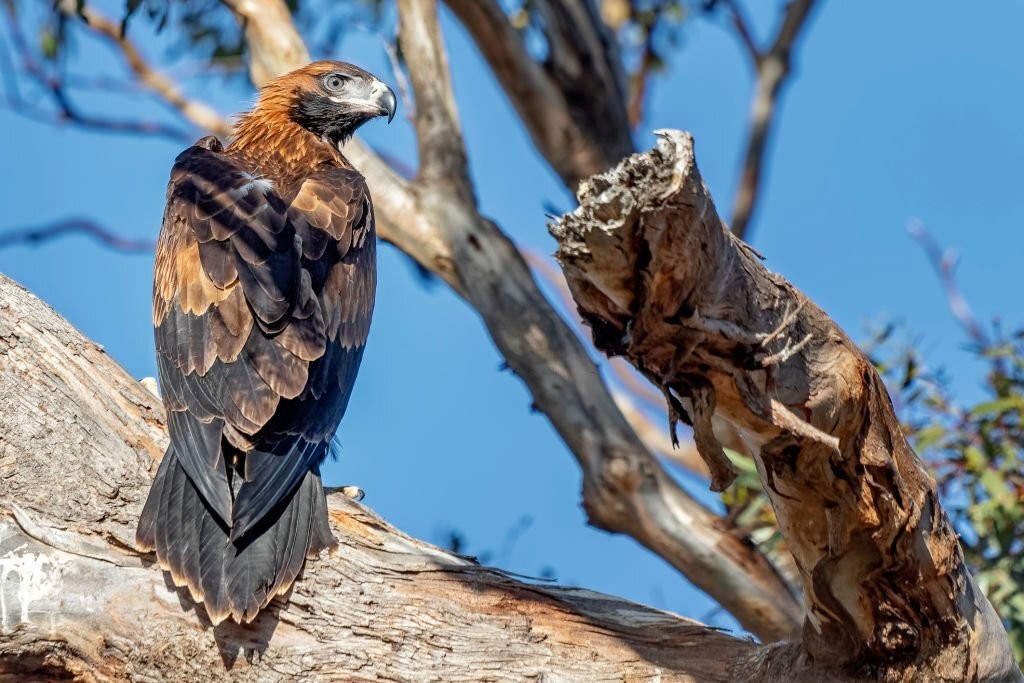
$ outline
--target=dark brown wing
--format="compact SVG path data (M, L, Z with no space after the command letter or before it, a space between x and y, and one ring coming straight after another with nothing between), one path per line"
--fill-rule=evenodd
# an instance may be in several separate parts
M210 137L179 155L172 172L165 217L157 252L154 294L154 323L161 385L168 410L172 444L186 473L208 505L238 539L289 497L305 475L320 464L347 404L364 345L373 303L375 265L372 209L363 178L352 171L331 168L305 181L289 204L270 185L256 178L240 161L225 153Z
M310 365L308 381L300 396L284 399L259 435L261 442L246 455L245 480L235 501L233 537L243 534L292 490L309 469L321 463L350 399L369 329L376 282L376 247L372 205L363 177L353 170L330 168L313 175L303 183L288 209L288 219L301 239L303 269L322 315L326 346L323 355ZM278 337L287 347L306 348L305 327L291 326Z

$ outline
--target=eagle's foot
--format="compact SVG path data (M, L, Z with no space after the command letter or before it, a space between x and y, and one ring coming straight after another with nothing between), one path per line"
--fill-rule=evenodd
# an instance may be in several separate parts
M357 502L362 500L366 492L357 486L351 485L345 485L347 486L331 487L325 487L325 492L328 496L339 493L352 500Z

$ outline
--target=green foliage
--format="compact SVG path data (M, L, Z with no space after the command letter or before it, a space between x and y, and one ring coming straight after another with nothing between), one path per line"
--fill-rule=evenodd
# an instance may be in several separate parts
M229 11L220 0L127 0L122 21L122 32L126 31L136 15L142 15L157 34L166 32L172 39L170 50L171 58L183 55L205 57L213 65L235 69L242 64L246 48L243 33ZM286 0L286 5L293 16L297 27L307 39L314 58L340 58L339 50L346 30L380 30L388 3L383 0L355 0L339 3Z
M996 329L991 339L979 335L969 350L985 367L981 398L972 405L963 405L951 398L944 377L926 372L917 351L906 345L899 353L885 352L885 361L875 361L889 385L906 431L918 454L932 467L946 509L960 535L966 561L975 573L978 582L1005 623L1018 660L1024 662L1024 467L1024 328L1007 335ZM878 336L875 348L881 350L892 349L891 328Z

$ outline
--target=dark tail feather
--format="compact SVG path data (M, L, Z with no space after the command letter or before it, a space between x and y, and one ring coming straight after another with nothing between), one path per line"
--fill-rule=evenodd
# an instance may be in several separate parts
M140 518L136 533L136 544L145 551L151 551L155 549L157 532L156 525L160 496L167 482L167 473L174 459L172 455L172 447L168 449L161 461L155 478L150 490Z
M203 501L170 448L164 457L140 519L136 541L142 548L155 550L161 566L170 572L175 585L187 587L194 600L204 602L211 621L217 623L229 617L238 622L249 622L276 596L287 592L301 570L305 559L336 545L329 528L323 487L318 473L308 472L293 494L236 543L229 542L229 530Z
M251 621L272 598L289 590L300 572L307 557L315 557L321 550L337 545L327 525L325 496L319 474L309 471L289 498L263 519L230 548L231 555L225 568L225 579L233 619Z

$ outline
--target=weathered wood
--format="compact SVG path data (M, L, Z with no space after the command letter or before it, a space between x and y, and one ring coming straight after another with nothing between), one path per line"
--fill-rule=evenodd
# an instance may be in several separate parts
M730 680L730 670L755 653L755 645L670 614L584 590L526 583L401 534L363 506L337 494L330 497L331 525L342 546L338 553L311 562L287 601L276 602L249 627L226 623L212 628L203 610L173 586L148 555L138 555L133 546L134 527L149 481L166 442L160 401L44 303L0 275L0 508L0 679L28 680L45 675L72 675L84 680L292 680L303 678L334 680L588 680Z
M803 631L803 647L815 666L834 667L837 673L889 680L1020 680L1000 621L966 570L956 535L939 502L935 485L902 434L884 385L868 360L831 319L786 280L766 269L756 252L733 236L721 221L697 170L690 135L666 130L653 151L632 157L612 171L584 182L579 193L581 207L551 226L559 245L558 257L583 317L592 328L596 345L609 354L623 356L666 392L675 411L693 420L697 444L721 487L733 477L710 426L710 411L735 425L754 445L759 473L801 575L808 612ZM786 645L764 659L767 667L778 656L788 661L795 650ZM863 273L839 271L840 276L863 277Z

